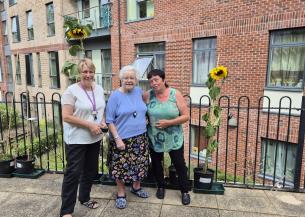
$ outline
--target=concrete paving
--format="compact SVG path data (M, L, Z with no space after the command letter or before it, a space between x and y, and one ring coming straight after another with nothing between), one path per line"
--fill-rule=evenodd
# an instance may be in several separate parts
M176 190L167 190L166 195L164 200L160 200L155 197L155 188L144 188L152 195L146 199L139 198L128 192L127 195L128 205L126 209L120 210L115 208L115 186L94 185L91 196L100 203L100 207L95 210L91 210L77 203L73 217L129 217L197 217L281 217L285 217L292 216L305 217L305 193L292 193L276 191L257 190L233 188L225 187L225 195L215 195L199 194L191 192L192 203L186 207L181 204L181 199L180 192ZM15 178L0 178L0 217L58 217L61 200L60 196L62 179L62 175L54 174L46 174L37 179Z

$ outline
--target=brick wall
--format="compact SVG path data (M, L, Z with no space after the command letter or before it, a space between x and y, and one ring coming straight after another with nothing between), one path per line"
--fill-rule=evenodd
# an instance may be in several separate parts
M305 2L298 0L285 0L281 1L271 0L238 0L234 1L220 0L203 1L199 0L182 1L184 0L170 1L154 0L154 18L136 22L126 22L126 1L122 0L120 6L121 34L121 56L119 50L118 9L118 1L113 1L112 13L114 22L111 31L112 56L113 72L118 72L120 66L119 61L120 55L122 66L132 63L136 55L135 44L165 41L165 69L167 76L167 82L172 86L180 89L183 94L189 94L192 76L192 47L193 39L208 37L217 37L217 53L219 58L218 63L227 66L230 74L222 89L222 93L231 97L231 105L237 104L238 97L245 95L249 97L252 106L257 106L258 100L264 93L268 60L269 39L270 31L291 28L305 27ZM227 159L232 163L235 159L233 148ZM253 148L255 144L255 136L251 135L248 142ZM297 131L291 131L291 138L297 138ZM243 165L238 166L239 174L243 174ZM240 146L240 153L246 152L244 148ZM255 123L251 122L249 128L255 127ZM230 145L234 146L237 141L232 141ZM114 82L114 87L118 87L118 82ZM299 129L296 121L294 128ZM224 141L225 137L220 137L220 141ZM271 135L277 130L272 129ZM304 170L302 175L304 179Z

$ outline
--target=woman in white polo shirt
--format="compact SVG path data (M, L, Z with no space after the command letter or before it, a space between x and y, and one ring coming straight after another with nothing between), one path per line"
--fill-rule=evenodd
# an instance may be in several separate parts
M100 143L102 136L101 128L107 127L104 118L104 111L105 107L104 92L102 87L94 83L95 67L91 60L86 58L81 60L78 65L78 70L80 74L80 82L70 85L62 96L62 111L64 130L64 139L66 146L66 155L67 165L62 186L62 204L60 212L60 216L71 217L73 212L76 201L78 184L79 184L79 200L81 204L89 208L94 209L98 207L98 203L90 198L90 193L93 179L96 175L98 171L98 158Z

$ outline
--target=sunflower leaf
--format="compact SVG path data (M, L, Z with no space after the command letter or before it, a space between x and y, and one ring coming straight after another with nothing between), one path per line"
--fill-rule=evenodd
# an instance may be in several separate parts
M216 132L216 129L210 124L209 124L204 128L203 133L205 137L209 138L214 136Z
M77 54L77 52L82 51L82 49L80 45L74 45L69 48L69 52L71 56L76 56Z
M206 123L209 119L209 116L207 112L206 115L205 113L202 117L202 121L203 119Z

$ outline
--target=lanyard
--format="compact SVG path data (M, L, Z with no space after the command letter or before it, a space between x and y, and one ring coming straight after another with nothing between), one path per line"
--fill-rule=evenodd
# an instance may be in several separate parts
M81 88L83 89L92 105L93 113L96 114L96 104L94 92L91 86L92 93L93 99L94 100L92 100L87 92L81 83L80 84Z

